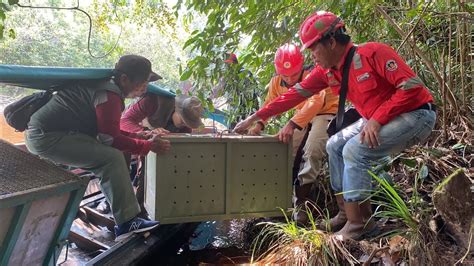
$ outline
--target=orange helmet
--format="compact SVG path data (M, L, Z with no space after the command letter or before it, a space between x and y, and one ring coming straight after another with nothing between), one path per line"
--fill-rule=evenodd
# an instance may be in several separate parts
M293 44L286 44L277 49L275 56L274 63L276 70L277 74L288 76L290 76L302 70L304 62L304 57L299 48L299 47Z
M338 17L331 12L323 11L318 11L308 17L307 17L300 27L299 34L301 41L303 45L302 49L305 49L309 47L314 43L334 32L338 29L344 27L344 22Z

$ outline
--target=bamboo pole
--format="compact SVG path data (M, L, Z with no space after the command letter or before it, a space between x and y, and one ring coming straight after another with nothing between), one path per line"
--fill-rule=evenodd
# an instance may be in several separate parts
M465 78L464 71L464 58L466 55L466 50L465 52L466 47L464 41L465 33L464 28L465 30L465 25L462 21L458 23L459 25L458 37L459 43L459 64L460 62L459 72L461 75L461 100L462 106L465 111L466 107L466 95L465 90L466 86L464 83L466 76Z
M449 88L453 88L452 78L453 74L451 51L452 47L452 17L450 13L448 16L448 37L447 60L447 68L443 70L444 76L444 80L448 79ZM447 105L447 90L448 86L445 85L443 93L443 107L442 105L443 113L443 118L444 122L443 131L444 140L447 141L448 137L447 126L448 128L447 115L448 110ZM449 11L451 10L450 0L445 0ZM445 67L445 64L442 65ZM443 60L444 62L444 55Z
M465 81L467 78L465 75L465 65L466 53L466 49L468 49L468 46L466 46L466 40L467 24L465 20L464 19L460 19L459 25L459 31L458 35L460 51L460 65L461 87L461 93L462 101L461 99L463 110L466 110L466 96L465 92L466 90L466 86Z
M443 105L442 103L442 126L443 132L442 137L444 141L446 141L448 136L447 131L447 125L446 104L446 94L447 96L446 89L447 85L445 81L444 83L443 81L441 89ZM446 71L445 52L445 48L444 46L441 55L441 68L443 76L443 80L446 80L447 76Z
M474 46L472 40L470 33L471 33L472 25L468 23L466 25L468 29L466 32L467 36L466 40L469 42L466 45L467 48L465 49L469 49ZM468 59L469 65L469 70L467 70L471 73L473 73L474 63L474 53L471 53L470 51ZM469 91L468 90L469 95L472 95L474 92L474 81L472 76L471 75L470 83L471 87Z

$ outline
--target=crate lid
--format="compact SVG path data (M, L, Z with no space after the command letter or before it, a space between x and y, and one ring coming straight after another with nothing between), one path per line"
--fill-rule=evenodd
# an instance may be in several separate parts
M3 140L0 140L0 198L8 197L13 194L17 194L26 191L34 189L40 189L57 185L75 182L83 183L88 181L83 180L86 178L77 176L56 166L53 164L22 150Z
M162 136L162 138L169 140L174 143L184 142L201 143L212 143L225 142L223 143L234 142L244 143L249 142L253 143L274 142L280 142L276 136L266 135L255 136L247 135L236 134L232 133L218 134L209 133L205 134L177 133L172 133Z

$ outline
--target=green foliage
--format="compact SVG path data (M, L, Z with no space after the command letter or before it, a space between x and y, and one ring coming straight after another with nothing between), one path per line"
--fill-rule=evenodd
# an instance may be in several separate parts
M252 72L259 83L257 90L261 102L265 95L265 87L274 73L273 61L274 53L278 47L288 42L300 43L297 34L300 23L315 10L322 9L328 9L341 14L344 18L348 17L348 23L356 24L365 29L370 28L368 24L373 23L374 11L368 7L369 3L360 3L360 1L345 1L346 5L341 5L341 1L297 1L293 0L279 1L233 1L229 0L209 1L188 0L179 2L175 9L178 9L184 6L205 16L207 20L203 29L194 31L183 47L195 55L188 63L182 77L192 77L196 83L196 87L204 91L204 95L212 96L208 85L217 84L222 76L226 75L226 68L222 66L227 52L239 52L239 61L244 67ZM365 40L368 35L364 35L360 38ZM193 17L194 13L189 12L189 16ZM348 16L356 13L360 15L356 16ZM366 34L371 34L366 29ZM238 101L232 104L237 105Z
M472 42L472 3L437 1L409 1L377 0L363 1L351 0L309 1L286 0L280 1L264 0L260 1L228 0L203 1L199 0L179 0L172 11L160 0L141 0L135 1L115 0L103 1L95 0L86 8L93 20L92 50L98 55L104 54L119 40L119 45L109 58L131 50L136 46L141 48L149 43L149 38L135 35L131 29L139 30L152 29L165 37L172 48L160 46L160 51L174 50L169 55L177 53L180 46L188 53L179 57L185 60L188 55L192 58L182 67L180 63L169 64L168 71L173 71L174 81L191 79L201 98L209 102L213 95L213 88L229 75L228 70L223 61L228 52L237 52L240 66L253 73L256 83L255 91L260 98L249 105L257 105L265 96L265 86L274 73L273 58L275 50L286 42L300 42L297 35L301 21L316 10L330 10L344 19L347 28L355 43L370 41L387 42L397 49L400 45L400 52L432 91L438 103L444 104L442 87L432 70L423 60L416 56L408 43L380 13L376 11L376 6L384 9L395 23L406 33L410 32L417 45L432 63L439 76L445 77L450 91L454 96L450 101L450 108L455 108L455 100L461 100L466 107L472 97L472 79L468 74L472 69L467 52ZM21 35L11 29L20 30L25 27L22 23L5 26L4 22L7 12L16 1L4 0L0 3L0 38L12 39ZM79 27L69 31L72 37L85 32L87 23L79 18L84 15L74 15ZM239 106L239 98L234 94L227 92L229 106ZM49 28L45 33L61 31L65 23ZM83 47L83 40L69 43L65 47ZM12 20L21 21L15 10ZM60 6L63 1L48 1ZM277 121L272 132L282 124ZM145 51L156 55L146 46ZM52 49L39 48L38 51L47 51ZM66 64L71 60L57 60ZM119 39L120 27L124 33ZM446 69L446 62L453 66ZM27 25L30 18L23 20ZM445 51L450 46L452 51ZM228 91L234 88L223 88ZM46 23L41 27L49 27Z
M2 40L4 38L5 26L4 22L6 18L6 13L11 10L11 7L10 6L18 3L18 0L8 0L7 4L2 1L4 0L0 0L0 40ZM14 38L15 37L15 33L13 29L8 29L8 35L10 38Z
M231 125L248 116L257 110L259 106L257 97L258 85L251 72L241 67L240 64L226 64L226 71L221 78L218 85L212 93L214 97L221 97L226 100L228 106L226 109L228 119Z
M224 79L233 79L224 61L228 52L237 52L240 66L252 73L256 84L254 88L242 88L242 83L236 92L230 85L222 95L231 106L238 106L242 101L236 96L237 92L251 93L255 91L259 99L248 97L247 106L256 106L262 101L266 93L264 88L274 73L273 61L274 53L278 47L287 42L299 43L298 32L301 22L316 10L329 10L343 18L347 28L355 43L374 41L386 42L396 48L432 91L438 104L447 109L454 108L454 112L443 111L449 115L457 115L469 111L468 105L472 100L472 67L469 50L472 45L472 19L473 3L447 1L341 0L284 0L280 1L266 0L213 0L209 1L193 0L179 0L173 10L168 8L162 0L139 0L135 1L115 0L104 1L94 0L89 6L83 7L93 18L92 50L95 55L104 55L119 39L118 47L105 59L95 60L83 52L88 24L83 14L73 14L75 25L69 25L57 12L31 12L26 9L8 11L16 1L2 0L0 4L0 39L6 39L7 52L11 52L16 44L19 48L17 54L35 54L30 61L18 55L13 60L25 64L55 57L54 64L75 66L98 65L109 66L119 54L135 51L151 56L165 73L172 73L169 79L174 86L180 81L191 79L197 94L212 108L213 89ZM376 7L382 8L402 31L410 36L401 36L390 21L377 12ZM276 131L290 115L286 115L268 127L272 133ZM426 58L416 55L409 43L412 38ZM32 29L28 38L21 32L26 29ZM447 90L443 92L439 77L447 86ZM45 19L36 24L32 21L40 16ZM59 6L65 1L47 1ZM4 24L6 15L12 20L8 25ZM43 36L44 43L38 44L39 36ZM180 61L186 64L182 66L174 56L179 55ZM461 102L464 108L457 108L457 101ZM445 117L444 126L450 122L449 117ZM51 39L50 45L45 45L47 38ZM67 51L57 51L59 46ZM23 13L32 14L22 18ZM8 55L0 61L7 61ZM311 59L307 55L307 64ZM16 43L13 38L20 38ZM451 104L445 105L446 99Z
M185 71L186 76L191 76L195 81L198 88L204 91L204 95L211 97L213 92L209 89L220 82L222 75L226 79L232 79L228 73L228 69L223 61L227 58L227 53L239 51L238 61L243 67L251 71L260 84L256 88L256 93L263 99L265 86L273 74L273 65L270 63L273 57L273 50L287 41L294 39L294 33L290 31L291 27L296 27L299 22L294 16L302 10L305 3L297 1L257 1L233 1L229 0L221 1L180 1L175 9L179 9L183 5L205 16L207 20L203 30L194 30L183 47L196 56L190 60ZM235 86L224 89L232 94L229 90L235 90ZM240 91L253 91L253 89L240 88ZM300 11L287 8L299 6ZM238 99L230 105L238 105ZM187 15L194 16L194 12Z
M195 82L198 89L203 90L202 94L209 96L212 88L225 73L225 68L221 67L226 52L240 52L239 61L244 67L252 72L259 83L258 92L260 100L265 96L264 86L274 74L273 55L277 48L287 42L299 42L297 34L301 23L305 18L316 10L328 10L342 17L354 42L361 43L372 41L386 42L396 48L400 47L400 53L414 69L432 92L438 104L442 106L445 102L439 81L436 75L444 77L454 98L448 97L450 104L447 108L455 108L457 100L461 100L466 107L472 97L472 78L462 74L473 70L469 60L469 47L472 42L472 14L473 4L449 1L405 1L381 0L359 1L355 0L309 1L288 0L280 1L264 0L260 1L224 0L203 1L199 0L177 1L176 12L185 6L189 11L187 17L189 22L202 15L207 19L205 24L193 31L183 47L192 54L182 77L191 77ZM409 39L413 38L416 44L425 56L422 60L414 51L407 40L407 36L401 36L390 22L375 10L380 6L406 34L410 33ZM451 24L447 17L453 15ZM433 64L433 68L428 68L427 63ZM446 50L451 44L451 52ZM459 111L451 114L458 115Z
M79 6L90 15L93 21L90 47L93 54L102 58L91 57L87 50L87 42L89 26L89 21L84 13L71 10L63 10L41 9L41 13L36 9L14 7L8 14L4 28L15 29L8 32L0 42L0 64L11 64L41 66L98 67L112 67L120 55L132 53L143 55L151 60L155 71L159 73L164 77L163 84L175 88L180 85L178 69L181 63L176 58L186 59L186 55L180 48L184 42L185 34L175 34L180 29L173 29L176 19L169 8L155 1L146 6L148 14L141 15L138 8L146 8L126 1L119 2L93 1L89 5ZM21 96L22 89L15 89L11 87L4 87L1 93L12 99ZM48 1L56 7L70 6L70 0ZM100 57L116 45L117 40L118 44L111 54L105 57ZM140 13L140 17L135 16Z

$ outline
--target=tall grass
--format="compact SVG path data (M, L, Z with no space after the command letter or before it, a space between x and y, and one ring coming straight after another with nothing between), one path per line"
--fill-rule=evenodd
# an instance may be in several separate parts
M252 247L252 262L258 264L312 265L339 265L339 261L346 261L354 265L357 261L344 246L342 242L338 241L331 235L317 229L316 220L309 209L315 209L315 206L306 206L308 213L310 225L307 228L299 227L295 221L289 218L286 212L282 210L285 218L285 222L264 222L257 224L264 227L254 240Z
M379 206L375 214L376 217L393 219L394 218L399 219L405 226L386 233L386 235L401 235L409 241L408 256L410 260L410 264L419 265L428 265L436 261L436 252L433 245L436 241L436 235L429 227L429 222L432 217L431 213L432 209L428 204L422 200L418 191L422 179L425 175L427 170L426 166L422 164L415 178L413 192L409 197L407 194L399 195L403 192L385 179L379 177L369 170L369 173L378 184L378 189L375 190L372 195L373 202Z
M380 208L381 210L376 212L376 216L384 218L397 218L401 220L409 229L416 231L417 225L418 227L418 222L415 218L411 209L407 205L402 197L397 193L396 188L385 179L379 177L369 170L369 174L376 180L379 185L379 189L373 193L372 198L378 198L379 200L374 201ZM416 190L416 183L415 185L415 192Z

